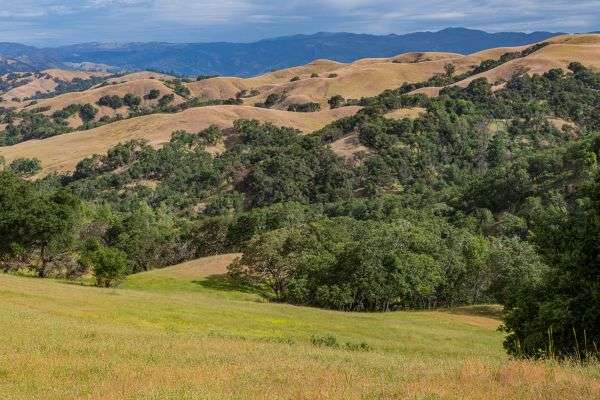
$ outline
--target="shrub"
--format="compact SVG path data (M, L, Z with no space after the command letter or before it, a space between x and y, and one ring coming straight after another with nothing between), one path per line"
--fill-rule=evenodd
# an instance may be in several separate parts
M336 337L330 334L329 334L321 336L317 335L313 335L311 338L311 343L316 346L321 347L339 348L340 346L338 341Z
M289 80L291 81L289 82L295 82L300 80L300 77L296 76L295 76Z
M334 73L332 73L328 75L328 78L334 78L338 77L338 74Z
M160 94L160 91L157 89L151 89L145 97L149 100L153 100L159 98Z
M174 95L172 94L167 94L160 98L159 102L158 103L159 107L165 107L172 103L174 100Z
M138 96L129 93L124 96L123 100L124 104L131 108L139 106L141 103L141 98Z
M96 280L96 285L102 287L111 287L116 285L132 271L126 253L118 249L110 247L101 247L87 255L87 259L82 262L91 266L93 270Z
M94 106L88 103L80 107L79 114L79 115L83 122L86 123L92 121L95 117L98 111Z
M333 109L338 108L343 106L345 102L345 99L340 95L334 95L336 96L332 96L328 101L328 105L329 104L331 109Z
M288 111L295 112L314 112L319 111L321 107L319 103L311 102L307 103L299 104L292 104L288 106Z
M116 110L124 105L123 100L117 95L105 95L100 98L97 103L98 105L112 108Z
M41 170L41 163L39 159L35 158L18 158L11 162L9 166L9 169L16 174L22 176L31 176L35 174Z

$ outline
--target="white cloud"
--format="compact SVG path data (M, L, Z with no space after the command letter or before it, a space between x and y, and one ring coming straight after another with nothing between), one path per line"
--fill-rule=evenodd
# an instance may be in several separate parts
M367 33L404 33L413 31L436 30L451 26L462 26L490 31L515 30L523 31L542 30L580 31L600 29L600 0L567 1L563 0L431 0L424 1L406 0L289 0L285 1L263 0L0 0L0 41L7 37L39 37L47 36L82 41L87 40L106 41L149 40L196 41L216 40L247 41L277 35L323 31L349 31ZM29 22L24 29L17 21Z

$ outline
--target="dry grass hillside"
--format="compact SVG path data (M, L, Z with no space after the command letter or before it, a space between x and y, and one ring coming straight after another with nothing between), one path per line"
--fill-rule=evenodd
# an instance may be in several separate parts
M516 75L529 74L543 74L551 69L558 68L565 70L571 62L579 62L592 69L600 69L600 34L591 34L587 35L566 35L547 40L550 44L545 47L526 57L513 60L488 71L475 75L456 84L464 88L473 80L484 77L491 83L499 87L505 81ZM520 51L528 46L511 48L491 49L466 57L471 58L487 59L496 58L507 52ZM431 88L418 89L415 93L423 93L430 96L437 96L441 88Z
M505 53L525 50L528 46L487 49L467 56L453 53L438 53L434 52L408 53L389 58L369 58L346 64L325 60L318 60L304 66L287 69L247 79L227 77L214 78L188 84L192 94L208 99L225 99L234 97L242 90L250 91L255 90L260 94L244 99L245 104L250 105L262 102L271 94L281 95L285 98L274 107L285 110L291 104L315 102L326 108L328 98L337 95L352 99L375 95L387 89L396 88L407 82L418 82L426 80L436 74L444 72L444 66L449 63L454 63L457 75L467 71L489 59L498 59ZM494 83L508 79L515 74L524 73L542 73L552 68L565 68L571 61L577 61L594 68L600 66L600 35L566 35L549 40L552 44L525 58L514 60L494 69L459 83L465 85L475 78L484 76ZM437 95L440 88L425 88L418 91L429 95ZM290 81L296 76L300 80Z
M141 71L137 72L131 73L113 78L108 79L107 82L112 84L113 83L122 83L148 79L167 80L171 80L175 78L173 76L161 73L148 71Z
M9 162L19 157L36 158L40 159L45 173L72 170L81 159L97 153L104 153L112 146L120 142L135 139L146 139L155 146L159 146L169 140L171 133L175 130L199 131L213 124L223 128L231 127L234 121L240 119L254 119L279 125L293 127L305 132L312 132L337 119L352 115L358 111L359 107L348 107L312 113L299 113L242 106L212 106L189 109L183 112L172 114L155 114L123 120L86 131L69 133L42 140L32 140L8 147L0 147L0 154Z
M97 106L96 103L100 98L106 95L117 95L121 97L129 93L138 96L142 98L142 106L148 106L155 105L158 100L152 100L144 99L144 96L152 90L159 90L162 95L174 94L173 90L160 81L152 79L142 79L121 83L104 86L80 92L73 92L42 100L32 106L27 107L26 109L43 108L50 107L45 113L50 114L55 111L60 110L72 104L94 104L99 110L97 118L105 116L113 117L118 114L126 117L128 113L127 107L123 107L115 110L109 107L101 106ZM180 104L185 100L176 94L173 104Z
M57 80L67 82L72 82L75 78L84 79L89 79L96 76L105 76L109 74L102 72L70 71L58 69L48 69L50 70L45 70L35 76L22 79L27 83L21 86L17 87L2 94L2 96L8 100L15 98L24 99L30 98L38 93L46 94L54 91L58 85Z

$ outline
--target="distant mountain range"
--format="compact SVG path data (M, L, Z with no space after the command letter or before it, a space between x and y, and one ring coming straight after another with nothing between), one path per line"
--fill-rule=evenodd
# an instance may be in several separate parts
M263 40L252 43L194 43L180 44L153 42L145 43L87 43L51 48L37 48L14 43L0 43L0 72L40 70L50 68L93 69L97 68L118 71L155 70L185 75L213 75L250 76L274 70L307 63L316 59L325 58L342 62L350 62L367 57L388 57L402 53L416 51L439 51L465 54L496 47L525 45L545 40L562 33L541 32L527 33L510 32L492 33L462 28L450 28L435 32L420 32L401 35L378 35L343 33L319 33L311 35L296 35Z

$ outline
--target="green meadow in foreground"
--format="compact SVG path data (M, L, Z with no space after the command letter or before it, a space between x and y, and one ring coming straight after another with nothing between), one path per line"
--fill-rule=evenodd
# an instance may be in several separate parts
M202 259L173 267L130 276L119 289L102 289L75 284L0 274L0 325L2 332L0 343L0 399L318 399L592 399L600 397L600 366L509 360L502 347L503 334L497 330L499 323L493 316L493 306L438 312L347 313L270 303L253 291L237 288L218 275L236 255Z

